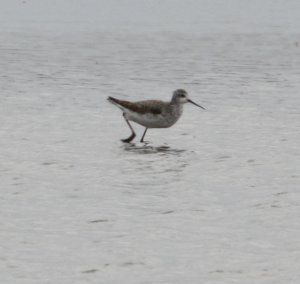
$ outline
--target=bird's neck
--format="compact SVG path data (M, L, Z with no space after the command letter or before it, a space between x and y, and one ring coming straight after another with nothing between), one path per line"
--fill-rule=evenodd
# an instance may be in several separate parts
M183 110L183 104L176 102L171 101L170 105L169 103L169 108L170 108L172 112L176 112L177 114L181 115Z

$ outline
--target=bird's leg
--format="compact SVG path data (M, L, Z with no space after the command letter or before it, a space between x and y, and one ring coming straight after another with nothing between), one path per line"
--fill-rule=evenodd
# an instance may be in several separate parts
M123 116L130 129L132 132L131 136L126 139L121 139L121 141L125 143L129 143L135 138L136 134L133 129L131 125L125 116L125 113L123 113Z
M141 139L140 142L145 142L143 140L148 129L149 128L145 128L145 130Z

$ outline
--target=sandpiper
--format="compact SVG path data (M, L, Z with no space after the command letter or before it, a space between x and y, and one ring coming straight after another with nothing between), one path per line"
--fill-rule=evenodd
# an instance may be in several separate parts
M143 142L146 133L149 128L167 128L171 126L176 123L182 114L183 110L183 105L188 102L193 104L203 109L206 109L201 106L190 100L187 92L183 89L178 89L173 92L172 98L170 102L166 102L157 100L149 100L134 102L126 101L117 99L112 97L108 97L108 101L114 104L122 110L124 118L130 129L132 133L128 138L120 140L126 143L129 143L135 138L136 134L134 130L129 121L135 122L145 127L145 130L140 141Z

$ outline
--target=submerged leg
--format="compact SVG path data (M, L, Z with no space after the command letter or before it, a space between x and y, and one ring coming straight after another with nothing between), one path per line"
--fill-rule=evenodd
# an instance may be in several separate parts
M132 132L131 136L125 139L121 139L121 141L125 143L129 143L134 139L136 135L131 125L127 119L126 118L124 113L123 112L123 116L125 120Z
M143 140L148 129L149 128L145 128L145 130L141 139L140 142L145 142Z

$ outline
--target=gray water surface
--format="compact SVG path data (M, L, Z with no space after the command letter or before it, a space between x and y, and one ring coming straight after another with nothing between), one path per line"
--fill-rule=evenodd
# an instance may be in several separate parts
M185 6L179 1L148 2L144 1L65 1L23 2L14 0L2 7L2 20L0 32L0 136L0 266L1 282L8 284L29 283L189 283L299 283L300 243L300 198L299 193L300 171L300 32L300 17L296 16L297 1L267 1L187 1ZM124 144L119 140L131 134L119 109L107 102L107 96L130 100L160 99L168 101L176 88L185 88L194 101L204 106L206 111L187 104L180 122L168 129L149 129L145 143ZM143 132L142 126L134 125L139 139Z

